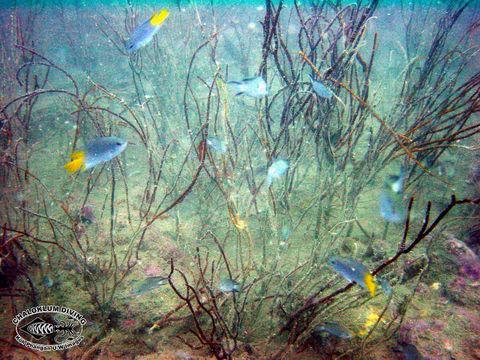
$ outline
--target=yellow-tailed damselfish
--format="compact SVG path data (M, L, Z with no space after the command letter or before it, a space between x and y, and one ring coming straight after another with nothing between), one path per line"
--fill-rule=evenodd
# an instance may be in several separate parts
M87 144L84 150L74 152L71 156L71 161L64 165L64 167L70 174L79 170L83 171L87 170L97 165L111 160L117 156L125 150L127 146L127 142L121 138L115 137L102 137L95 139Z
M160 26L166 19L169 15L169 11L167 9L163 9L158 12L154 13L151 17L135 29L132 33L129 39L126 44L126 50L130 53L134 52L138 50L146 45L152 40L154 35L158 32Z
M363 288L368 289L372 297L374 296L378 285L366 266L355 260L350 258L335 257L331 257L328 261L328 263L333 269L339 273L346 279L351 282L353 281L359 285Z

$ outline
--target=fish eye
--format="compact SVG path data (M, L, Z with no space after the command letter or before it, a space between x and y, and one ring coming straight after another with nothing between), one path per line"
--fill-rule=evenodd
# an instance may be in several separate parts
M122 144L119 142L116 143L117 146L121 146Z

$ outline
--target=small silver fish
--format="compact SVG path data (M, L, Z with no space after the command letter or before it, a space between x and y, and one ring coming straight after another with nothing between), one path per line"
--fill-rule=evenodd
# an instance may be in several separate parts
M403 201L403 193L398 194L388 188L382 190L379 201L380 214L384 220L388 222L395 223L399 224L404 222L406 218L407 214L406 207Z
M208 137L206 141L208 146L209 146L216 152L223 154L227 152L227 147L225 141L215 137Z
M289 167L289 162L285 160L281 159L275 160L268 169L267 176L267 187L270 187L274 179L280 178L281 176L285 174Z
M319 96L323 98L330 99L333 95L333 91L331 90L327 87L321 82L317 80L315 80L309 75L308 75L310 79L314 92Z
M292 232L292 231L290 227L291 226L285 225L281 228L281 233L282 237L285 241L288 240Z
M152 40L154 36L158 31L161 25L165 20L169 14L168 10L163 9L158 12L153 14L152 17L143 23L134 30L131 35L125 46L127 52L132 53L147 45Z
M255 98L260 98L268 95L267 86L265 80L261 77L252 77L254 78L249 78L238 81L228 81L227 84L231 85L236 88L237 93L236 96L242 95L246 95Z
M122 153L127 148L127 142L120 138L111 136L113 137L101 137L94 140L87 144L85 150L77 151L71 155L71 161L63 167L70 173L80 170L85 171L99 164L110 161Z
M371 274L366 266L359 262L353 259L349 258L338 257L334 256L328 260L328 264L348 281L350 282L354 282L361 286L361 287L370 291L372 298L375 294L375 292L378 285Z
M132 295L142 295L164 285L168 282L168 278L161 276L152 276L144 279L144 280L137 281L133 281L134 287L132 291Z
M54 281L47 275L43 277L42 282L45 287L49 288L53 287L54 283Z
M236 293L240 292L240 284L234 280L232 279L227 278L223 278L220 282L219 289L224 293Z
M403 193L404 187L405 175L405 171L403 167L403 165L400 170L400 171L399 175L390 175L388 178L386 182L391 189L391 190L397 194Z

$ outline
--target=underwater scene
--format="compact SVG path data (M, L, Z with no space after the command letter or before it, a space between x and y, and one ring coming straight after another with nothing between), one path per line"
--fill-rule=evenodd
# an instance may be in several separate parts
M2 0L0 12L0 359L480 359L480 2L475 0L182 0L172 1Z

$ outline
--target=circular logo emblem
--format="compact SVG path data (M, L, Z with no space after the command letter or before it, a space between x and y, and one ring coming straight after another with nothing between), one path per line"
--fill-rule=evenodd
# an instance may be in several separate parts
M34 350L43 351L53 351L64 350L80 344L84 338L82 335L83 327L87 321L83 316L76 311L62 306L48 305L27 309L15 316L12 322L16 328L16 341L25 346Z

